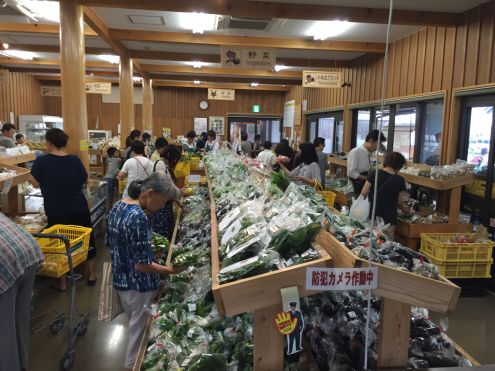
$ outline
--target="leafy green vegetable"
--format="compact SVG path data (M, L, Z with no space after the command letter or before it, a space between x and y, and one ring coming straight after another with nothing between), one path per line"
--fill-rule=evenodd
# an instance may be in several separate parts
M198 259L197 255L193 253L186 253L176 257L173 262L173 266L183 267L187 267L196 263Z
M283 192L285 192L290 183L290 181L283 171L279 170L279 172L277 173L269 173L272 178L271 183L275 185L280 188Z
M186 371L227 371L227 366L225 360L221 354L200 354L202 355L197 355L192 358Z
M178 273L180 274L171 275L171 282L177 282L181 281L182 282L188 283L190 282L190 278L187 274L183 273Z

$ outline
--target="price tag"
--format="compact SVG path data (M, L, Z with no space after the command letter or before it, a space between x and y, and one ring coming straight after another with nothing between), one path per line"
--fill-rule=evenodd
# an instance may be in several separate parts
M228 240L237 234L242 228L242 226L240 220L238 220L231 226L229 226L229 228L226 232L221 241L221 244L225 244Z
M288 259L285 264L286 264L287 267L289 267L294 264L293 263L292 259Z
M356 312L350 311L352 312L348 312L347 315L350 317L348 318L354 319L358 316L354 313Z
M285 262L283 259L277 266L277 267L279 270L283 269L287 267Z
M193 304L188 304L188 308L189 312L192 312L196 311L196 303L191 303Z
M240 212L240 208L238 207L230 212L222 221L219 225L219 230L221 231L231 224L231 222L238 216Z
M4 181L2 190L1 194L4 195L8 194L8 193L10 190L11 186L13 182L13 177L12 177L5 180Z
M274 234L275 233L280 229L275 225L272 225L270 228L270 232L271 230Z
M149 352L155 348L156 347L156 343L154 344L153 344L149 347L148 347L147 351Z

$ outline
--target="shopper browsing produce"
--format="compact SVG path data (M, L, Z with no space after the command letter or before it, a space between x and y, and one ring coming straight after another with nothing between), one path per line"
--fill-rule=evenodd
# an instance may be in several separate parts
M402 154L397 152L392 152L385 157L383 164L384 168L378 171L378 189L377 196L378 201L376 205L376 217L382 217L385 224L392 224L384 232L392 242L394 238L395 227L397 223L397 208L406 213L410 212L409 207L403 205L404 192L406 189L405 180L398 174L407 161ZM370 211L373 207L373 199L376 176L376 172L374 169L368 176L361 193L366 198L369 194L371 206Z
M253 150L253 156L251 157L255 158L261 153L262 149L261 140L261 136L260 134L256 134L255 137L255 141L252 148ZM271 146L270 148L267 149L271 149ZM266 150L266 147L265 148Z
M13 138L16 132L14 125L10 124L11 123L7 123L2 126L1 132L2 130L2 134L0 137L0 146L2 146L6 148L14 148L15 146L15 141L11 138Z
M127 175L127 183L126 187L124 191L123 198L128 198L128 188L130 183L136 179L143 180L151 174L153 170L153 163L148 159L144 157L144 144L140 141L134 141L131 145L131 152L134 157L125 162L123 167L117 177L118 181L123 181Z
M113 201L113 196L115 184L115 179L118 173L118 169L121 167L122 161L120 157L120 151L115 147L111 147L107 149L107 153L105 157L107 158L107 163L108 169L106 174L104 177L103 181L106 181L108 184L108 199L111 208Z
M151 225L154 232L166 237L170 242L172 239L174 229L173 206L173 201L184 211L188 213L189 209L187 206L183 205L180 199L167 201L169 202L160 210L150 216ZM172 144L163 149L161 153L161 158L154 163L153 168L153 172L160 172L169 175L174 183L176 185L176 179L174 171L181 158L181 154L176 145ZM188 195L185 189L180 189L182 198Z
M153 163L160 159L160 155L163 150L167 145L168 147L168 141L164 138L161 137L156 140L154 145L155 149L150 159Z
M129 142L126 139L126 147L124 155L124 159L125 161L133 157L132 153L132 149L131 146L132 142L142 142L143 138L141 132L138 130L133 130L128 138Z
M271 151L272 143L269 141L265 141L264 146L264 150L258 155L258 159L262 162L270 169L276 164L275 158L275 154Z
M31 183L36 188L40 187L44 200L44 205L49 227L59 224L80 226L92 229L90 210L82 189L89 181L89 177L79 157L66 154L64 150L69 138L61 129L54 128L47 131L45 135L46 139L46 144L49 154L36 159L31 170ZM87 281L88 286L96 285L95 266L96 247L93 234L90 234L89 250L86 263L89 274ZM58 283L49 287L59 291L67 291L65 275L61 275Z
M376 151L378 147L381 143L386 142L386 138L382 132L380 141L378 141L379 130L373 130L367 135L365 143L351 150L347 157L347 169L348 183L346 187L347 204L349 208L352 206L352 200L358 198L362 190L368 175L368 173L371 163L371 154Z
M323 150L325 147L325 139L320 137L319 137L314 140L314 144L318 157L318 163L320 170L320 174L321 182L322 186L325 186L325 173L329 168L328 158L328 154L324 153Z
M289 172L283 163L280 162L277 157L276 161L280 166L285 175L289 177L295 181L297 185L308 185L317 189L321 183L321 179L320 170L318 164L318 158L315 147L312 143L306 142L299 146L301 153L300 155L303 163L293 170Z
M154 146L151 140L152 139L150 134L145 132L145 133L142 134L142 140L145 145L145 157L150 158L151 154L154 153Z
M287 170L291 171L295 168L294 166L295 160L294 151L289 145L289 144L284 141L281 141L275 148L275 156L278 157L283 156L289 159L290 160L286 163L285 164L285 168L286 166ZM277 163L274 167L274 171L276 171L280 170L280 167Z
M39 245L29 233L0 213L0 267L0 316L0 370L18 370L27 369L29 345L29 331L31 298L36 272L40 270L45 259Z
M185 153L192 153L196 152L196 142L195 140L196 136L196 132L194 131L189 131L186 136L186 141L183 142L182 148L182 152Z
M206 152L208 152L217 151L220 147L219 143L215 140L216 138L216 134L214 130L209 130L207 134L208 140L206 143L206 148L205 146Z
M178 274L187 268L165 267L153 262L153 254L151 244L152 233L150 224L144 210L154 213L163 208L167 202L180 197L180 191L173 183L171 177L162 173L154 173L145 179L132 181L129 185L128 190L129 196L118 202L110 212L107 221L107 228L104 245L110 248L112 262L113 286L117 291L124 310L129 318L129 341L126 354L125 365L126 369L132 369L134 365L149 314L145 309L145 305L153 300L157 294L160 283L160 274Z
M241 135L241 153L245 155L246 157L251 158L252 156L252 149L251 142L248 141L248 136L246 132L242 132Z

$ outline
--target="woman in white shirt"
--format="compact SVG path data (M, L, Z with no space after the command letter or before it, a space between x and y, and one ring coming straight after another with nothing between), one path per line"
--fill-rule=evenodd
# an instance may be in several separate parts
M321 182L321 175L318 163L318 156L315 148L312 143L307 142L301 144L299 147L301 154L300 155L303 163L290 172L287 169L284 164L280 163L276 158L276 162L280 164L282 170L291 180L295 181L298 186L307 185L316 188Z
M275 154L271 151L272 143L269 141L265 141L263 146L264 150L258 155L258 159L262 162L270 169L275 165Z
M210 129L207 133L208 141L207 141L205 146L206 152L210 152L219 150L220 146L218 142L215 140L216 136L216 135L215 131L211 130Z
M120 181L124 180L127 175L127 184L123 195L123 199L129 198L128 191L128 187L132 181L139 179L140 180L144 180L152 173L153 169L153 164L148 158L144 157L145 149L145 145L140 141L136 141L131 143L131 150L133 157L125 162L122 169L119 173L117 177Z

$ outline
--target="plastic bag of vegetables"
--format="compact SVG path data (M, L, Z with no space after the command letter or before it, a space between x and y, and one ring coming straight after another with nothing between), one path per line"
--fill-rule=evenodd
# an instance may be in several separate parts
M227 365L224 358L221 354L199 354L201 355L194 356L189 363L187 371L227 371Z
M173 261L173 266L182 267L188 267L188 266L196 264L198 258L197 254L191 253L186 253L176 257Z
M225 283L250 277L265 273L271 270L273 266L277 264L281 256L276 252L272 250L266 250L254 257L229 266L219 271L217 278L220 283Z

